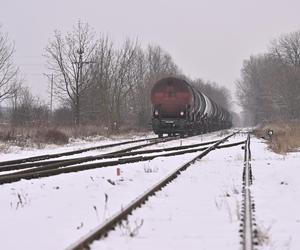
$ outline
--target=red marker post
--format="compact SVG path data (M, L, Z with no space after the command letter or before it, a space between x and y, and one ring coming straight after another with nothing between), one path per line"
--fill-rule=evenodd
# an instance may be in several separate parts
M121 169L119 168L115 169L117 170L117 176L120 176L121 174Z

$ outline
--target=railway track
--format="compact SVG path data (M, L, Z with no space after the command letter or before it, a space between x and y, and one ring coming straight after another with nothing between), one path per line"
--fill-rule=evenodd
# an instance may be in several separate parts
M30 168L33 167L43 166L51 164L60 164L65 162L69 162L65 166L70 165L71 161L80 161L84 162L97 159L99 157L106 155L114 155L123 153L139 149L145 147L160 143L166 142L179 139L177 135L176 137L153 138L134 140L136 141L128 141L117 143L104 145L77 150L60 153L52 154L42 155L31 157L23 158L15 160L4 161L0 162L0 172L10 171ZM96 155L94 159L93 156L89 156L74 158L53 160L49 161L44 161L46 160L58 158L65 156L75 155L94 150L116 147L121 145L137 143L143 141L148 141L151 143L148 143L131 147L100 155ZM206 145L205 143L202 145Z
M148 200L150 196L154 195L155 193L163 188L180 175L182 171L184 171L193 164L194 164L196 160L200 159L206 155L211 151L216 149L219 145L225 142L228 138L232 137L232 136L237 133L233 133L207 147L206 149L191 160L183 165L177 168L167 176L147 190L147 191L142 194L116 214L107 220L101 225L90 232L90 233L83 237L68 248L68 250L78 250L89 249L89 245L94 241L103 237L107 235L109 231L113 229L116 225L121 223L133 210L141 206Z
M132 156L141 154L145 154L161 152L168 151L186 149L201 146L208 145L217 142L217 140L207 142L184 146L173 147L160 149L145 150L139 151L132 151L134 150L160 143L161 142L155 142L147 144L140 145L112 152L98 155L81 157L74 158L62 160L43 161L29 162L31 163L15 164L7 165L0 167L0 172L32 168L35 167L51 165L51 167L56 167L54 166L60 167L96 160L128 156Z
M152 141L156 142L157 141L159 142L166 141L174 139L175 138L160 138L155 137L151 138L135 140L130 140L122 142L104 145L103 145L92 147L77 150L62 152L63 153L48 154L31 157L23 158L14 160L4 161L0 162L0 167L3 166L13 165L25 163L29 162L33 162L51 159L67 156L79 154L90 151L108 148L110 148L123 145L135 143L146 141Z
M257 232L254 214L255 210L255 205L254 200L251 194L251 187L253 180L251 164L250 136L249 132L245 143L244 150L244 157L243 180L243 187L242 191L243 197L241 213L241 225L240 232L242 239L242 250L253 250L255 245L258 243L257 238Z
M187 146L175 147L160 149L146 150L133 152L115 153L116 154L111 153L99 156L87 157L82 158L78 159L68 160L43 166L42 167L30 168L25 170L7 174L0 175L0 184L10 183L18 181L22 179L32 179L44 177L52 176L64 173L68 173L82 171L92 169L112 166L129 163L132 163L151 160L158 157L166 157L196 152L201 151L205 151L209 147L195 148L200 146L212 144L219 141L210 141L212 142L201 143ZM230 147L240 145L245 143L243 141L238 142L220 146L215 146L218 148ZM114 158L118 158L120 159L108 161L84 164L79 163L90 161L104 159L112 159ZM163 154L145 155L145 154L161 152L166 151L173 151L176 150L178 151ZM128 156L130 155L136 157L120 158L121 157Z

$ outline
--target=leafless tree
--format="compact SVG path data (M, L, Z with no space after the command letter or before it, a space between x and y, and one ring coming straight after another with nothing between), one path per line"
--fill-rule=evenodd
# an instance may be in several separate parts
M72 126L72 110L70 107L66 106L62 106L56 109L55 109L52 115L52 121L55 126Z
M281 96L285 100L282 100L278 103L284 103L286 109L291 119L300 118L300 107L299 103L300 99L300 31L290 33L281 35L278 39L273 40L269 49L269 53L274 59L282 64L281 66L280 77L284 77L284 80L281 79L280 87L278 85L278 92L277 96Z
M38 98L33 96L28 87L20 87L14 94L13 107L11 110L11 124L14 126L34 125L35 126L46 125L50 114L50 111L47 105L43 104Z
M279 38L272 41L270 46L269 53L278 59L279 59L285 64L286 64L298 67L300 66L300 31L296 31L288 34L281 35Z
M111 84L112 83L115 65L115 50L113 46L113 42L109 38L108 36L101 36L95 49L94 54L92 59L95 63L89 65L91 74L91 81L92 87L85 92L86 98L83 98L84 110L85 118L91 121L102 124L102 125L109 126L110 109L109 100L110 100Z
M137 41L127 39L120 48L115 48L113 44L108 37L100 38L93 58L94 64L90 64L91 71L92 87L86 93L90 98L85 98L86 109L85 113L90 114L89 119L97 120L101 123L113 129L118 129L120 125L125 124L128 126L137 125L144 128L151 117L150 91L155 81L162 77L177 74L177 67L172 60L171 57L158 46L149 46L145 51ZM99 116L99 119L94 118Z
M136 100L138 104L137 106L138 121L137 121L139 125L145 127L150 120L151 114L151 107L150 96L151 90L156 81L164 77L171 76L176 76L180 74L180 71L170 55L159 46L157 45L149 45L147 49L139 58L137 62L138 72L140 76L139 84L137 88L137 96Z
M112 129L118 129L122 122L125 113L128 120L128 112L131 99L135 92L136 84L136 76L135 65L137 54L139 47L137 41L126 40L120 49L114 48L113 44L108 37L100 38L93 58L94 64L90 65L91 73L92 88L85 93L90 97L85 99L86 109L89 110L90 118L98 117L102 124L111 128Z
M241 78L237 83L237 95L241 105L248 115L249 113L253 118L254 125L255 124L266 121L275 120L296 119L300 117L298 96L299 96L300 73L298 69L293 66L282 63L281 59L277 58L269 54L263 54L265 55L252 56L249 60L245 60L241 73Z
M249 60L244 60L243 67L241 71L241 79L237 81L237 95L240 103L244 110L248 110L254 117L254 123L256 123L262 118L259 114L262 107L264 95L262 95L263 91L262 84L263 83L260 70L263 63L264 65L263 58L257 58L252 56Z
M13 62L14 48L14 44L9 40L8 35L2 32L1 29L1 24L0 27L0 101L2 101L7 98L11 97L15 90L18 83L18 69L14 66Z
M111 116L110 122L111 128L118 130L121 124L122 113L122 109L128 105L127 101L127 97L133 92L134 86L132 81L133 75L133 68L137 50L138 45L136 41L126 40L123 45L122 48L116 51L115 59L113 71L113 78L111 83L110 98L109 105L110 103L110 108L109 108Z
M91 75L89 69L91 68L84 65L94 63L91 59L97 45L97 42L94 38L94 33L88 24L84 24L79 21L76 27L74 27L72 33L67 33L64 37L59 31L55 31L55 34L53 40L51 40L46 48L46 56L48 60L48 65L55 77L55 93L63 100L69 100L74 112L75 125L80 125L81 104L82 98L85 92L91 86L90 77Z

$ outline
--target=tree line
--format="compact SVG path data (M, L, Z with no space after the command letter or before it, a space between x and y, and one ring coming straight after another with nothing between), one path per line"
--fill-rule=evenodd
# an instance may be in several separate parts
M145 48L141 46L138 40L126 39L121 45L117 45L106 35L97 36L94 30L86 23L78 22L69 33L63 34L59 31L55 31L54 35L46 46L44 53L49 71L47 75L51 75L54 96L59 100L60 106L51 113L48 106L32 95L29 89L21 86L23 82L18 79L18 70L11 64L12 56L6 63L10 68L13 76L3 84L11 90L4 96L11 99L11 110L10 121L15 124L41 124L49 121L57 125L80 125L89 124L98 125L114 130L118 130L123 126L139 128L148 128L151 117L150 91L154 83L162 77L171 76L178 76L186 79L221 105L229 109L230 94L225 87L219 87L216 83L206 82L200 79L192 80L185 76L174 62L171 56L158 45L149 45ZM8 40L7 36L0 32L0 37L5 37L2 47L0 41L0 56L3 50L13 54L14 50L12 43ZM0 67L0 75L7 75ZM0 93L6 90L0 84Z
M237 94L240 104L244 110L248 123L255 124L273 121L290 121L299 120L300 116L300 31L296 31L288 34L284 34L270 42L268 50L264 54L255 55L244 61L241 71L241 78L237 82Z

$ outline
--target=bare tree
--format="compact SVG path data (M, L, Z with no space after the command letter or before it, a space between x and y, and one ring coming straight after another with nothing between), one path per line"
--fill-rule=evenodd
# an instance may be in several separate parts
M138 45L137 41L126 40L120 50L116 51L113 73L113 78L111 83L110 96L110 102L109 100L110 108L110 124L112 128L118 130L121 124L122 113L122 109L128 105L127 100L128 95L133 92L134 88L133 81L132 83L133 72L132 67L133 68L137 51Z
M90 65L93 84L89 91L85 92L90 98L85 98L86 112L90 114L89 119L98 120L100 124L104 124L112 129L118 129L120 125L125 124L128 126L137 125L141 127L145 127L151 116L150 91L155 81L162 77L177 74L177 67L173 62L170 56L158 46L150 46L144 51L137 41L129 40L125 41L120 49L116 49L108 37L101 37L95 51L95 55L92 60L96 62ZM101 117L97 119L94 117Z
M241 72L241 78L237 83L237 94L241 105L244 109L245 113L249 114L253 119L255 124L266 121L283 120L292 120L300 118L300 107L299 103L300 97L300 30L289 34L285 34L272 41L267 53L261 55L253 56L244 62Z
M94 33L88 24L84 24L79 21L77 25L71 33L67 33L64 37L59 31L55 31L54 39L50 41L46 49L46 56L48 60L48 64L49 68L53 73L55 77L55 94L63 100L69 100L74 112L75 126L80 124L81 100L87 90L91 85L89 67L85 67L86 64L94 63L91 59L98 42L94 38Z
M299 103L300 99L300 31L290 33L281 35L279 38L272 41L270 46L269 53L274 59L282 64L281 67L281 73L280 78L284 77L284 81L281 81L278 92L277 96L281 96L283 100L279 103L284 103L286 111L289 115L291 119L300 118L300 107Z
M18 70L13 64L14 44L9 41L8 35L4 33L0 30L0 101L2 101L12 96L15 90L16 90L16 86L18 82L17 76L18 74ZM1 30L1 26L0 24L0 28Z
M89 98L84 98L83 103L84 101L85 117L88 119L106 126L109 126L110 108L110 103L109 105L110 98L111 84L114 77L115 61L115 51L113 47L113 42L106 36L102 36L99 40L93 56L93 60L95 63L89 65L91 74L91 79L92 87L84 94Z
M181 74L177 66L174 62L171 56L158 45L149 45L147 49L144 53L144 55L140 55L140 57L137 62L138 70L141 79L137 89L137 100L138 105L136 105L137 109L138 117L138 124L145 127L150 120L151 114L151 110L150 93L152 88L156 81L164 77L171 76L175 76ZM144 66L140 65L143 64Z
M16 126L25 125L36 126L43 125L47 124L50 113L50 111L47 105L43 104L38 98L33 96L28 87L21 87L16 91L14 92L13 105L11 112L11 124Z
M249 60L245 60L241 73L241 78L237 83L237 93L240 103L243 108L253 119L254 124L266 121L283 119L287 120L296 119L300 117L298 96L299 96L300 73L298 69L291 65L283 64L281 60L269 54L263 54L265 55L252 56Z
M262 90L260 73L259 70L261 69L260 65L262 65L261 61L264 59L257 58L252 56L249 60L244 60L243 67L241 71L241 79L237 81L237 94L240 105L252 115L253 114L254 123L258 123L261 118L259 115L259 110L262 106L262 100L261 96Z
M269 50L270 54L279 59L285 64L286 64L298 67L300 66L300 31L296 31L291 33L282 35L277 39L273 40L271 43L270 49Z

